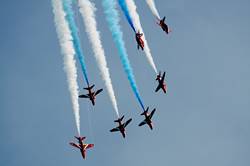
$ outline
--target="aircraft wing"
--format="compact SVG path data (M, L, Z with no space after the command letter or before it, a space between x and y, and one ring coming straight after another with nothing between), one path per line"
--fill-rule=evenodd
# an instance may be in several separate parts
M157 109L152 109L154 110L150 113L149 118L151 119L153 116L156 110Z
M85 95L79 95L79 98L89 98L89 96Z
M88 149L94 147L94 144L87 144L86 149Z
M81 149L80 146L72 142L70 142L70 145L77 148Z
M138 125L141 126L146 124L146 123L145 119L144 121L143 121Z
M96 95L98 95L101 91L102 93L103 89L100 89L96 91L95 94Z
M119 131L119 128L117 127L112 129L111 128L110 132L114 132Z
M155 92L158 92L161 87L160 84L159 84L156 89Z
M164 82L165 76L166 73L164 71L161 81Z
M124 129L132 120L132 118L130 119L124 123Z

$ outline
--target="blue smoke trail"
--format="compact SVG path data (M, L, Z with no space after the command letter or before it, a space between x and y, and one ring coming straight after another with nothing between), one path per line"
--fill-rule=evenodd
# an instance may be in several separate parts
M76 53L80 62L81 66L84 76L85 79L88 86L89 86L89 81L87 75L87 71L84 58L84 55L81 48L80 39L78 35L78 29L74 19L74 13L72 9L72 1L70 0L63 0L63 7L65 11L66 15L66 18L69 24L69 28L70 28L73 39L73 42Z
M112 34L113 39L118 49L119 55L122 62L123 67L126 73L131 86L133 91L135 94L144 112L144 106L140 96L139 93L134 77L132 67L131 69L130 63L128 59L128 56L126 51L125 44L123 40L123 36L119 23L119 16L117 10L115 9L116 5L116 1L114 0L103 0L103 4L102 2L105 11L104 11L106 15L106 19L109 25L110 30Z
M125 1L126 0L118 0L119 4L125 15L127 19L127 20L134 31L136 34L136 31L133 23L130 15L128 9L127 5Z

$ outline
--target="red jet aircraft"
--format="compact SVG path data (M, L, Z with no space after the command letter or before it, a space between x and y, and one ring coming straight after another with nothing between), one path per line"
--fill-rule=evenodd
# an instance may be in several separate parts
M124 139L125 137L125 129L128 124L132 121L132 118L131 118L124 123L122 125L122 121L124 117L123 115L121 118L119 118L113 122L118 122L119 124L119 126L110 130L110 132L113 132L120 131Z
M101 91L102 93L103 89L100 89L95 92L94 90L93 93L91 89L96 85L91 85L93 86L88 86L88 87L83 89L88 90L88 94L84 95L79 95L79 98L89 98L93 105L95 105L96 94L97 96Z
M138 31L135 36L136 38L138 51L141 46L142 51L144 48L144 42L142 38L143 34L144 33L141 33Z
M167 91L167 86L165 82L164 81L165 77L165 73L164 71L163 76L161 76L161 72L160 71L156 78L156 81L157 79L159 84L155 91L156 92L158 92L160 88L161 89L164 91L165 94Z
M161 22L157 23L162 29L162 30L166 32L167 34L171 32L170 28L168 26L165 22L165 18L167 17L163 17L163 19L162 20L158 20Z
M86 137L79 137L75 136L75 137L78 141L78 144L76 144L72 142L70 142L70 145L79 149L80 149L80 151L84 160L86 157L86 149L88 149L94 147L94 144L84 144L83 141Z
M151 120L152 116L153 116L155 111L157 110L155 109L153 109L151 113L149 112L148 111L149 107L147 107L147 109L140 115L144 115L145 117L145 119L138 125L141 126L146 124L150 127L151 131L153 128L153 124Z

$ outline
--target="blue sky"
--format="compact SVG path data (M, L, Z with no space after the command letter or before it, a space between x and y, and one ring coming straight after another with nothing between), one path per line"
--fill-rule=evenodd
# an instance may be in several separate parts
M100 31L118 103L120 114L125 114L125 118L133 117L133 122L127 127L127 136L125 140L118 134L108 132L116 125L113 121L116 117L110 101L105 90L97 99L97 105L93 108L88 101L80 100L81 128L82 134L87 136L87 142L94 143L96 147L88 152L87 160L83 161L78 151L71 148L68 144L76 133L76 129L65 74L63 70L63 62L55 29L51 4L49 0L37 1L27 0L22 2L13 0L2 2L0 13L1 20L0 61L0 90L0 128L1 134L0 153L1 157L0 164L6 166L49 165L77 165L81 164L90 165L131 165L212 166L248 166L250 162L249 156L250 152L250 55L250 2L246 0L232 1L221 0L217 1L193 0L188 1L180 0L171 1L155 0L161 16L165 16L173 32L168 36L158 27L149 9L144 1L136 1L142 25L158 69L167 71L167 81L169 88L169 93L165 95L161 93L155 94L154 90L157 85L154 73L148 64L142 51L137 51L133 33L120 9L121 23L130 61L133 68L139 90L146 106L156 107L157 111L153 117L155 128L152 132L146 126L141 128L137 126L143 118L139 116L141 111L124 72L104 16L101 0L96 0L98 27ZM77 21L80 31L82 46L86 59L90 82L95 83L97 87L104 87L79 14L77 12ZM78 62L79 84L81 88L85 86Z

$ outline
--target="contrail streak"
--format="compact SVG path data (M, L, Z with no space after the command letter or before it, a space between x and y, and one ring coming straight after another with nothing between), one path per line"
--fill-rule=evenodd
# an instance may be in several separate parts
M57 32L59 41L61 47L61 51L64 57L63 56L64 64L64 69L66 73L67 79L68 84L71 97L72 104L73 106L73 110L75 117L76 124L78 133L80 136L80 118L79 111L78 94L77 73L74 57L75 52L73 44L72 39L71 33L67 22L65 18L66 15L63 9L63 5L61 0L52 0L53 11L54 15L54 19Z
M92 46L92 49L100 71L106 87L114 109L115 110L118 117L119 117L119 115L117 103L113 88L111 79L108 67L107 68L107 63L103 47L101 41L100 33L97 29L97 23L95 17L95 11L96 9L93 3L92 3L88 0L78 0L79 8L81 14L85 25L85 29Z
M62 0L63 2L63 7L66 13L66 18L68 22L70 30L71 30L71 34L73 38L73 42L75 49L77 55L79 60L84 77L87 84L89 87L89 82L87 74L86 63L85 65L84 55L82 51L80 39L78 33L78 29L74 19L74 13L72 9L72 0Z
M128 9L125 1L123 0L118 0L119 4L125 15L127 19L127 20L129 23L134 32L136 33L136 31L132 21L132 19L128 11Z
M136 10L136 6L133 0L125 0L131 17L135 27L137 31L139 31L143 33L144 34L142 37L144 41L145 46L144 50L145 50L146 57L149 63L155 72L156 73L157 73L157 69L152 56L151 53L151 52L146 39L145 36L145 34L143 32L142 26L141 25L139 16Z
M155 4L154 0L146 0L147 3L154 16L158 19L160 19L160 16L158 11L155 5Z
M125 44L123 40L123 36L120 25L119 24L119 15L117 10L116 9L116 1L114 0L103 0L102 2L104 9L104 10L106 17L107 23L108 21L109 28L112 34L112 36L117 48L118 48L119 55L122 62L123 67L126 73L132 89L139 103L143 110L144 112L144 106L142 101L137 87L136 82L134 78L133 71L130 65L130 63L128 59L128 56L126 51Z

